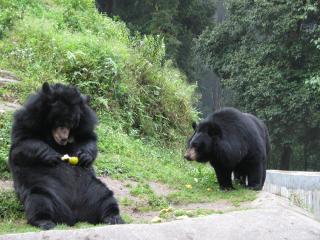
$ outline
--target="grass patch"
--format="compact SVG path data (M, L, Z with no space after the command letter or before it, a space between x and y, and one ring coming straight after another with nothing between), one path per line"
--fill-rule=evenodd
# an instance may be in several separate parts
M0 41L0 67L14 72L23 80L17 89L11 89L19 99L23 102L27 96L45 81L52 82L61 82L76 85L84 93L92 96L92 104L97 111L103 114L108 111L127 133L136 132L141 136L146 136L161 139L174 140L186 133L187 127L193 119L197 118L197 114L192 105L195 87L187 84L185 76L168 61L164 59L165 46L161 44L163 40L155 36L137 36L133 38L129 35L129 31L123 22L113 20L105 16L98 14L94 7L94 1L82 0L63 1L59 0L42 1L20 0L24 5L23 12L18 4L12 4L10 0L0 0L4 3L2 8L18 15L9 27L3 29L3 37Z
M133 137L126 134L119 129L115 129L111 126L109 126L108 121L101 121L98 131L99 135L104 137L100 139L99 145L100 155L96 162L97 172L101 175L108 175L114 178L122 180L134 180L139 184L131 190L131 195L147 199L152 210L157 210L171 203L184 203L207 202L223 199L228 200L238 206L240 202L253 200L256 196L256 192L245 189L235 184L237 190L228 192L220 191L213 168L209 165L185 161L182 157L184 148L184 142L176 143L175 147L169 148L159 142L151 140L147 141ZM162 182L175 191L157 202L154 193L148 184L149 181ZM192 185L191 189L187 188L186 185Z
M14 220L22 218L24 216L23 209L22 205L19 203L13 190L6 191L0 190L0 220Z
M99 139L99 156L95 164L98 175L107 175L120 180L132 180L137 182L137 186L131 189L131 194L143 200L143 204L137 207L142 211L158 210L167 207L172 203L207 202L226 198L236 205L243 201L255 199L255 192L239 188L233 192L220 192L212 167L205 165L187 162L182 159L186 138L191 132L190 123L198 116L192 105L196 98L194 93L195 87L186 83L185 76L164 59L165 47L162 39L155 36L137 36L133 38L129 35L129 31L123 23L98 14L94 7L94 0L49 0L45 1L23 0L0 0L0 68L14 72L22 81L17 85L10 84L0 89L0 100L18 99L22 104L29 94L37 89L45 81L72 84L80 88L82 92L91 96L93 107L99 115L100 121L97 131ZM3 217L0 223L0 233L8 232L35 231L36 229L26 225L20 208L12 193L6 193L1 197L0 208ZM10 140L10 130L12 123L12 114L0 114L0 178L9 178L7 162ZM166 197L158 197L148 185L149 181L162 182L175 191ZM128 199L122 200L123 206L135 204ZM129 222L133 220L129 216L123 216ZM87 227L88 225L79 224L75 227ZM187 183L192 185L192 189L186 187ZM58 226L59 229L69 228L65 226ZM208 192L208 187L213 190Z
M219 211L216 211L208 209L198 209L194 210L176 209L172 209L168 208L170 209L165 209L161 211L160 212L159 217L163 219L173 219L181 217L181 216L194 217L204 216L216 213L220 214L223 212ZM165 210L167 211L164 211Z
M12 114L8 113L0 113L0 179L9 179L10 177L10 173L7 161L8 159L9 150L10 146L10 131L12 123Z

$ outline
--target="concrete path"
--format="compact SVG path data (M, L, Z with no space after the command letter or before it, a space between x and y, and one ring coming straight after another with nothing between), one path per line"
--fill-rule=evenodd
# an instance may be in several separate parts
M320 240L320 223L311 218L309 214L300 208L293 206L285 199L269 193L261 192L258 198L247 206L249 209L221 214L216 214L205 217L189 219L159 224L135 224L108 226L75 230L54 230L35 233L16 234L12 234L0 236L0 240L38 240L42 239L49 240L65 240L63 239L92 240L104 239L113 240L193 240L214 240L218 239L229 240L277 240L281 239L292 240Z

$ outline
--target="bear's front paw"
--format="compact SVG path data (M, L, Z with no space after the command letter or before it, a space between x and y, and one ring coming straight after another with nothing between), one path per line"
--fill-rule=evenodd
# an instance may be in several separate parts
M43 159L46 164L51 166L55 166L61 162L61 155L57 154L53 154L51 155L46 155Z
M81 166L88 167L92 162L93 161L93 157L88 153L81 151L80 151L76 153L78 154L77 155L79 159L79 165Z
M103 222L107 224L113 225L118 224L125 224L124 220L118 215L114 215L116 216L109 216L103 219Z
M55 223L50 220L38 220L34 222L33 221L32 225L36 226L44 230L48 230L53 229L56 225Z

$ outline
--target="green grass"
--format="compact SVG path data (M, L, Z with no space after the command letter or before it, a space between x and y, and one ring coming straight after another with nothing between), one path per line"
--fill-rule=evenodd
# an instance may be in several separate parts
M44 82L59 82L76 85L82 92L91 96L91 104L100 117L100 124L97 129L99 140L99 156L95 165L98 175L107 175L120 180L131 180L137 182L137 187L129 186L132 195L142 200L136 208L141 211L158 211L169 206L173 203L185 203L208 202L225 199L238 206L240 202L254 199L257 193L237 187L236 191L220 192L213 169L208 165L187 162L182 158L186 140L191 131L190 123L197 118L197 113L192 104L196 102L195 87L187 83L184 75L177 69L173 67L171 62L164 59L165 51L163 40L155 36L131 36L124 23L98 14L92 0L48 0L44 1L28 0L0 0L0 68L12 71L22 80L20 84L10 84L0 88L0 101L9 101L17 98L22 104L29 94L37 89ZM32 231L38 230L26 224L19 204L12 193L0 194L0 212L3 216L0 220L0 233ZM7 163L10 142L11 114L0 114L0 178L10 178ZM150 181L166 184L173 192L167 196L158 197L149 185ZM122 206L131 206L136 203L125 197L121 202ZM129 215L123 215L127 222L134 221ZM187 184L192 184L192 189L185 188ZM88 225L79 224L75 227L87 227ZM58 226L63 229L68 227Z
M0 179L9 179L10 177L9 168L7 162L9 152L10 142L10 131L12 123L12 114L9 113L3 114L0 113Z
M175 218L183 216L192 217L204 216L212 214L222 214L222 212L220 211L216 211L208 209L199 209L193 210L175 209L170 208L168 209L163 209L168 211L161 211L159 215L160 218L165 219L175 219Z
M212 166L186 161L182 158L184 147L184 142L176 143L175 147L169 148L162 143L155 140L138 139L135 135L131 136L121 130L107 118L102 117L99 126L97 130L99 138L99 156L95 164L96 171L100 175L107 175L120 180L131 180L137 182L136 187L127 183L127 187L131 189L130 195L137 197L143 201L136 203L128 198L125 198L120 201L121 206L133 206L139 211L159 211L173 204L179 204L205 202L213 202L219 200L229 200L233 205L238 206L241 202L254 200L256 196L256 192L244 189L236 185L237 190L226 192L219 190L216 178ZM24 218L13 194L3 198L1 193L0 204L0 212L4 212L5 216L0 222L0 232L17 232L32 231L35 229L25 224ZM149 184L150 181L158 182L166 184L173 192L165 197L163 196L159 197L151 188ZM133 219L127 215L123 217L129 222L133 222ZM11 119L9 114L6 119L8 125ZM192 184L192 190L186 187L187 184ZM204 215L200 213L193 213L193 216ZM206 189L212 188L210 192ZM18 217L14 216L16 212ZM168 219L173 217L167 216ZM6 135L5 138L10 137Z
M23 102L29 94L40 86L44 81L69 83L78 86L83 93L91 95L92 104L97 111L102 113L109 112L128 134L134 131L143 136L173 141L183 135L192 120L197 118L197 114L192 105L195 98L195 86L187 84L185 76L168 61L163 58L165 49L162 39L152 36L141 36L131 37L128 30L123 22L113 20L96 12L93 1L85 0L73 0L69 1L53 0L42 1L18 0L13 3L9 0L1 0L0 9L0 27L4 24L2 39L0 35L0 67L14 72L24 81L17 87L7 87L14 92L14 96ZM1 7L3 11L10 9L3 18L10 19L8 15L12 11L12 20L1 21Z
M114 178L122 180L130 179L139 183L135 188L130 191L132 195L141 197L147 199L155 211L172 203L208 202L223 199L227 199L235 205L242 201L249 201L255 198L255 192L240 187L236 185L237 191L224 192L220 191L213 168L208 164L203 164L185 161L182 156L185 148L184 142L178 142L175 146L170 148L156 141L151 140L147 141L135 138L124 133L119 129L114 129L109 125L107 120L102 120L98 130L98 135L104 137L100 139L99 145L100 155L96 163L97 171L100 175L109 175ZM161 182L170 187L175 192L170 194L159 203L153 203L155 194L147 183L150 181ZM192 184L192 190L186 187L187 184ZM207 191L209 187L213 191Z

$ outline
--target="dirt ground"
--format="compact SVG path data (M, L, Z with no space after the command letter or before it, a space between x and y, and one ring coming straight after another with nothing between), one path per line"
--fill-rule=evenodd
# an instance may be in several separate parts
M136 206L146 205L146 200L130 195L130 189L134 188L138 183L133 181L128 180L124 181L116 180L109 177L100 177L99 179L106 184L108 188L112 190L117 200L120 202L124 199L128 199L132 203L128 205L124 204L121 204L121 214L125 214L131 217L134 222L138 222L143 223L151 222L155 217L159 216L159 211L140 211ZM182 210L191 211L199 209L210 210L217 212L226 212L241 208L241 207L245 206L245 202L238 207L236 207L229 202L225 200L221 200L216 202L204 203L197 203L185 204L181 205L177 204L170 206L172 208L176 210ZM166 196L171 193L175 191L164 184L155 182L149 182L149 185L156 195L161 196ZM13 188L13 184L12 181L0 181L0 190L8 190ZM162 219L162 221L169 221L174 219Z

